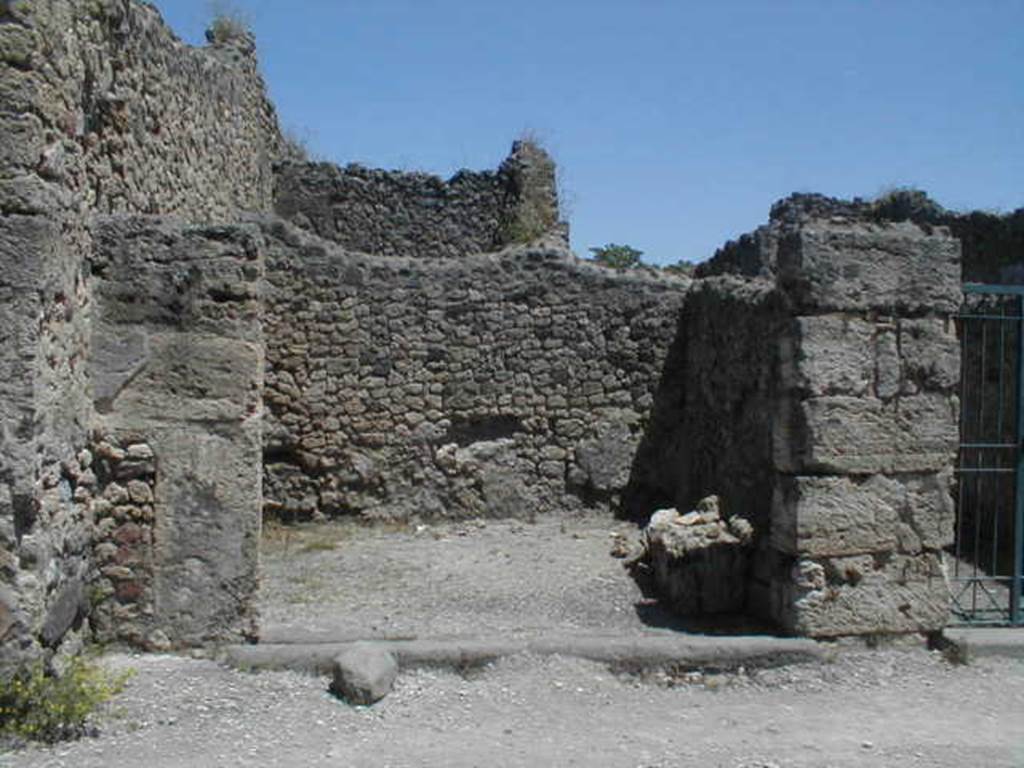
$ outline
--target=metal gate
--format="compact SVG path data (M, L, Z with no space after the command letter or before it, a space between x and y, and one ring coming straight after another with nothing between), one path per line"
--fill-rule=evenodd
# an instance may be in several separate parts
M1024 406L1024 286L1003 286L968 284L964 286L965 302L957 319L961 350L960 447L957 468L957 509L955 539L950 566L953 598L953 622L996 625L1024 625L1021 613L1021 590L1024 573Z

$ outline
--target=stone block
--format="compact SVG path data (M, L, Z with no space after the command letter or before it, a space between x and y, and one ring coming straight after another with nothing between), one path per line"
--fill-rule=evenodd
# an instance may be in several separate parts
M0 217L0 285L35 292L40 286L43 273L53 254L61 245L60 226L55 220L38 216L7 215Z
M773 431L773 452L775 469L792 474L859 474L940 471L952 466L959 442L958 401L955 396L937 393L923 393L884 401L871 397L827 396L810 398L805 400L785 399L778 404Z
M875 361L873 351L875 324L847 315L820 315L794 318L790 332L780 337L780 361L783 388L797 390L815 396L838 394L860 396L870 391L875 376Z
M639 420L636 412L624 410L610 410L596 413L595 420L587 436L575 446L575 457L580 476L589 488L604 493L621 491L628 484L633 461L641 437L633 431Z
M782 241L778 251L778 278L800 313L813 314L841 311L877 311L896 314L955 313L962 300L960 285L960 243L941 228L928 232L909 222L882 224L833 224L815 221Z
M0 179L0 209L12 214L46 215L57 209L67 207L70 199L69 193L57 184L49 183L33 174L4 179Z
M928 549L938 550L952 541L954 508L949 491L951 475L948 471L918 475L826 476L780 476L774 491L771 534L772 547L782 552L811 557L837 556L903 549L912 552Z
M42 123L36 115L26 114L15 115L0 112L0 175L8 177L21 174L25 171L34 169L39 162L44 143L44 135ZM6 26L0 25L0 35Z
M259 424L254 420L245 425L222 426L215 431L174 425L154 430L149 442L155 450L158 472L155 493L156 517L154 539L156 623L176 647L216 642L236 642L254 637L256 615L254 605L258 579L258 551L261 509L262 457Z
M81 579L73 578L64 585L48 608L41 635L43 641L47 646L55 647L86 609L84 587Z
M903 319L899 321L899 344L904 374L903 389L910 392L923 391L949 392L958 388L960 380L960 345L953 322L949 318L935 317Z
M356 643L335 657L333 664L331 690L351 704L356 705L371 705L384 698L391 690L399 670L397 660L386 648L370 643Z
M44 89L43 80L36 72L24 71L0 63L0 104L6 112L15 113L28 113L37 111L41 102Z
M34 33L31 28L15 24L1 24L0 29L0 62L6 63L23 70L29 67L36 44Z
M777 616L786 631L812 637L829 637L866 634L924 633L939 630L947 624L949 615L950 591L940 553L928 553L920 555L865 556L818 561L805 560L796 562L790 582L777 587L776 594L780 603L776 606Z
M261 347L246 342L196 334L150 334L146 341L128 343L136 336L130 333L126 338L110 343L99 341L91 365L97 397L102 394L106 399L96 401L98 410L110 413L108 423L119 428L129 428L153 422L226 422L242 420L258 411L263 358ZM124 354L119 357L117 347L123 345Z
M745 519L733 516L726 522L720 518L718 497L709 497L699 502L698 509L681 516L674 508L655 512L643 533L646 554L658 592L671 609L681 615L693 615L742 612L746 604L750 546L753 535L752 526Z
M95 289L103 320L112 325L143 325L257 341L260 335L259 281L262 276L261 242L255 229L246 225L218 227L188 227L172 219L148 216L102 217L95 227L97 243L93 269L99 277Z

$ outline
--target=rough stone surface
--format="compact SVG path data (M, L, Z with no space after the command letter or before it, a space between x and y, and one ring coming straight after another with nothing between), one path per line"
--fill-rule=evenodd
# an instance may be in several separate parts
M940 471L950 466L957 450L959 434L957 425L958 405L955 396L942 393L926 393L903 397L889 403L877 398L859 398L841 395L782 401L777 412L778 422L774 431L776 467L784 471L798 473L825 472L843 474L869 474L883 472L907 472Z
M260 510L294 518L350 513L378 516L530 516L583 504L624 508L638 516L720 493L723 517L743 513L753 538L746 608L806 633L867 632L876 601L875 630L907 631L940 625L941 580L930 574L949 530L948 473L957 440L958 351L949 315L960 305L960 245L943 224L966 237L973 274L1012 267L981 252L1015 243L1014 220L950 219L798 194L774 206L769 224L725 247L691 281L648 272L621 273L580 262L567 251L551 158L529 142L519 142L499 169L451 179L289 162L258 70L251 35L235 35L200 50L178 42L151 6L130 0L5 3L0 40L0 663L73 647L89 632L157 648L252 636ZM835 580L837 557L875 559L860 579ZM826 587L807 588L796 562L823 568Z
M328 163L284 164L276 172L275 212L286 219L350 250L380 255L416 258L450 258L498 250L505 245L533 240L556 229L567 246L566 225L559 221L554 163L542 149L529 142L515 142L511 154L496 172L461 171L447 181L426 174L385 171L351 165L341 168Z
M932 553L919 556L878 553L817 560L801 559L793 567L792 582L781 585L780 607L784 623L798 634L821 637L864 634L928 632L945 626L949 615L949 586L940 553Z
M333 662L331 690L353 705L371 705L383 699L391 690L399 671L398 663L392 653L380 645L369 643L357 643L338 655Z
M781 476L774 502L772 544L781 551L818 556L832 556L856 553L898 550L913 554L926 549L938 551L952 542L954 508L949 494L950 478L948 474L936 475L925 473L918 477L877 475L857 476Z
M263 270L260 233L252 227L191 227L152 217L100 219L92 266L96 304L89 364L102 443L93 450L108 461L102 474L110 478L103 495L118 526L113 530L115 567L100 572L113 583L99 586L114 602L100 631L138 644L183 646L255 635L255 618L251 604L256 586L262 468L261 431L263 344L259 296Z
M801 310L808 314L836 311L877 311L904 314L957 312L961 302L960 279L960 245L946 230L928 233L910 222L886 224L815 222L803 227L799 233L783 240L778 252L778 275L781 283Z
M567 492L594 503L619 494L627 481L636 445L689 283L678 279L621 273L584 263L556 245L513 247L499 253L430 260L372 256L349 252L277 222L264 225L268 242L266 315L267 355L265 446L267 510L292 519L352 512L375 516L525 516L575 503Z
M635 469L629 497L634 511L669 502L685 509L704 493L717 492L729 512L741 510L755 528L745 609L793 632L820 635L884 632L906 632L940 628L947 621L948 587L941 573L941 551L952 539L951 470L959 442L958 419L959 350L950 316L960 304L959 245L946 229L878 218L870 206L814 196L795 196L774 206L769 224L727 246L697 270L698 278L687 299Z
M280 143L274 111L267 98L252 53L232 44L193 50L176 39L151 6L125 0L102 0L86 3L57 0L44 3L6 3L0 28L0 342L0 555L0 584L14 595L18 629L8 630L0 648L0 662L61 644L90 610L74 611L72 594L96 577L90 539L95 475L78 457L93 439L93 403L85 358L89 346L93 283L86 261L93 248L90 220L94 213L176 214L198 223L233 217L239 209L268 209L272 198L271 163Z
M713 496L700 501L696 509L682 515L672 508L656 512L643 533L649 566L656 586L675 611L685 616L741 612L745 609L749 549L753 536L753 527L744 519L735 515L727 521L721 518L718 498Z

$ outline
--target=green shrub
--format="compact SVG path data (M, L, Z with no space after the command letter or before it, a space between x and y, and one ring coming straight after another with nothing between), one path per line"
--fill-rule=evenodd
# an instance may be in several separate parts
M48 673L42 661L15 675L0 690L0 736L48 743L82 736L86 730L86 721L100 706L122 691L130 673L111 674L95 663L79 657L72 660L65 671L59 676Z
M602 247L590 247L593 261L604 266L621 270L635 268L641 266L641 257L643 252L627 245L622 245L610 243Z

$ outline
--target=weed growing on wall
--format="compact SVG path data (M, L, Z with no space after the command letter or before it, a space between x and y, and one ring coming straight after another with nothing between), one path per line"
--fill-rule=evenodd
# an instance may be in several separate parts
M207 34L207 39L213 44L222 44L249 35L251 28L251 24L247 14L231 3L224 0L212 0L208 4L212 18Z
M512 181L518 196L514 209L499 225L498 239L503 243L524 243L532 241L553 230L558 225L558 213L557 192L551 185L554 179L555 165L548 153L532 133L526 133L513 144L513 157L517 158L517 164L512 170Z
M99 707L121 692L131 673L111 674L93 662L79 657L72 660L66 670L59 676L48 674L42 661L17 674L0 689L0 737L51 743L57 741L77 738L85 734L87 720Z

